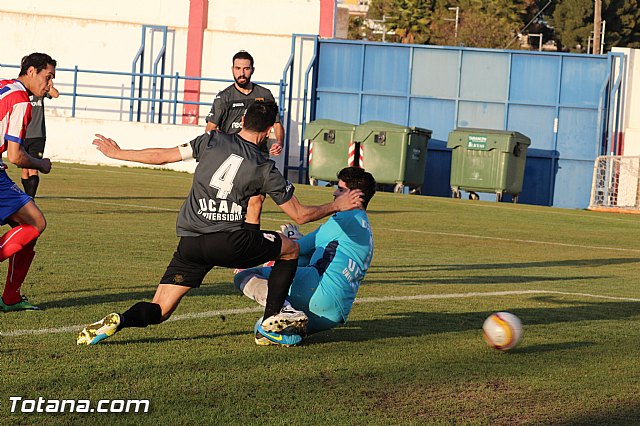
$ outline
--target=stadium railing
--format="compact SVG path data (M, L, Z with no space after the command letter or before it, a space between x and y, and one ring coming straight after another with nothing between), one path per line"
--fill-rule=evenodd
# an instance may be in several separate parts
M183 100L184 94L184 82L190 80L205 82L220 86L220 90L235 81L227 78L195 77L181 75L177 72L173 74L162 74L82 69L76 66L72 68L56 68L56 76L55 85L59 90L61 96L70 97L70 105L54 107L69 110L71 117L76 117L78 112L78 100L82 98L101 100L113 100L128 103L127 108L123 105L116 109L106 110L99 104L93 106L87 105L83 106L82 111L92 110L99 113L90 118L100 119L100 113L118 113L121 117L128 114L128 121L160 123L170 124L182 124L178 122L179 106L187 105L210 106L217 91L200 91L201 98L207 97L206 101L195 102ZM286 87L284 82L254 81L272 90L277 100ZM81 78L86 75L97 75L98 79L92 79L87 85L80 82ZM127 78L127 85L113 83L113 76ZM0 68L8 68L19 69L19 65L0 63ZM99 93L106 91L115 91L120 91L119 95ZM61 74L71 73L70 78L61 78ZM144 87L139 81L146 78L148 83ZM140 92L147 92L147 96L141 96ZM165 83L169 83L169 88L165 90ZM109 81L107 85L101 84L105 80ZM164 106L169 112L163 114ZM11 78L7 75L2 75L3 78ZM146 111L142 110L146 105ZM146 119L142 120L144 114Z

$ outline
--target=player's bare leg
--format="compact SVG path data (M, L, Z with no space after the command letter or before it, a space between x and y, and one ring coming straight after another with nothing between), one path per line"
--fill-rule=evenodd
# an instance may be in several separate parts
M85 327L80 333L77 338L77 345L92 345L112 336L123 328L134 327L143 327L158 324L168 319L174 310L176 309L182 298L190 289L190 287L166 284L160 284L157 289L154 298L152 302L138 302L122 314L112 313L100 320Z

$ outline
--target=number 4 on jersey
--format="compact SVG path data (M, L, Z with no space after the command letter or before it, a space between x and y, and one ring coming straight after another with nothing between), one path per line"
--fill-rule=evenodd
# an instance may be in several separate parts
M215 172L212 177L209 186L218 189L218 192L215 198L222 199L226 199L233 187L233 182L244 158L233 154L227 158Z

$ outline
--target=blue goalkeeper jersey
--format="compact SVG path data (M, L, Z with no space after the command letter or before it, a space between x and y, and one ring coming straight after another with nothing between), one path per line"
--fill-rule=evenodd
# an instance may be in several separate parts
M342 318L346 320L356 296L359 287L371 262L374 248L373 237L367 214L364 210L351 210L334 214L328 221L311 233L301 238L298 242L300 246L300 259L299 266L303 266L308 259L310 266L318 270L322 286L326 293L332 295L342 311Z

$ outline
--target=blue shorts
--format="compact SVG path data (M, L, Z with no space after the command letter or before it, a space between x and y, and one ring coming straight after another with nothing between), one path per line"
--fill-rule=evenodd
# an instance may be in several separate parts
M33 199L20 189L9 177L4 171L0 171L0 225L6 224L9 217Z
M331 286L323 283L316 268L310 266L308 267L298 267L293 281L287 299L295 309L304 311L307 315L309 319L307 330L308 334L318 333L316 332L332 329L346 321L343 317L341 308L332 294L326 290ZM254 273L265 278L269 277L272 268L265 267L263 268L253 268L245 271L247 273Z

